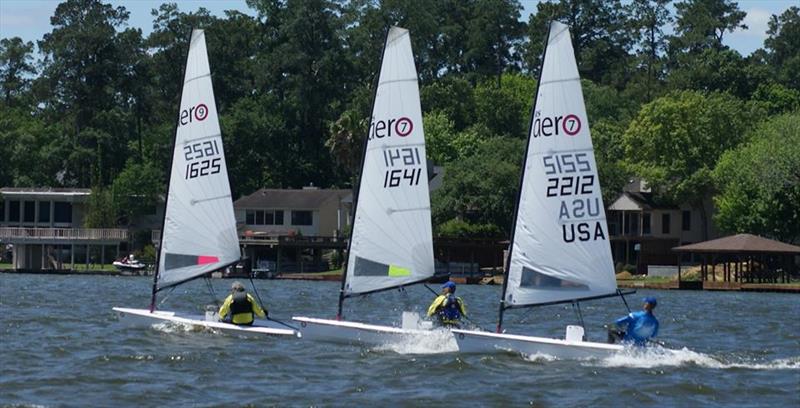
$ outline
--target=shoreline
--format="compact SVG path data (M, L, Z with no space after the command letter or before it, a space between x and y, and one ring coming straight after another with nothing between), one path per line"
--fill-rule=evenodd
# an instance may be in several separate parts
M635 279L617 279L618 288L632 289L681 290L708 291L762 292L779 293L795 293L800 294L800 283L779 284L771 283L750 283L702 281L685 281L651 282ZM64 275L103 276L152 276L152 275L126 271L90 270L58 270L36 271L2 269L0 274ZM341 280L341 274L321 273L286 273L267 278L253 278L260 279L322 281L333 281L337 282ZM499 275L488 277L464 277L454 276L449 279L458 284L502 285L503 277ZM444 281L444 277L433 277L428 283L440 283ZM229 279L247 278L240 276L216 277L214 278Z

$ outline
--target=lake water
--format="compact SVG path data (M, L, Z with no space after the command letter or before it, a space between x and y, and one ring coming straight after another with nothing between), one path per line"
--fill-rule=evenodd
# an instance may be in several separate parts
M75 406L233 406L249 405L310 406L424 406L436 403L475 406L800 406L800 296L789 294L670 291L642 291L627 298L638 309L641 296L653 295L659 298L660 339L673 351L655 350L628 353L603 360L563 361L544 356L498 355L461 355L430 344L395 344L366 348L285 338L248 338L163 324L130 326L119 320L112 306L147 307L151 282L150 278L18 275L0 274L0 405ZM272 317L289 320L293 314L329 318L335 315L338 282L255 281ZM404 292L394 291L346 301L345 313L349 319L375 323L399 323L401 310L424 310L433 297L425 288L417 285ZM506 312L506 328L508 332L563 337L564 325L577 322L569 304ZM465 299L473 320L486 327L494 327L500 286L459 286L457 293ZM627 312L619 298L582 303L589 340L604 340L602 325ZM161 309L201 312L213 299L202 280L182 285L169 296ZM225 295L231 280L212 280L217 296Z

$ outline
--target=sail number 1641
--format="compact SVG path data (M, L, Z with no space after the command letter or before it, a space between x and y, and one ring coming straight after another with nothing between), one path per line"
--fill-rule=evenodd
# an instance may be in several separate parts
M404 148L389 148L383 151L384 163L387 169L385 170L383 187L386 188L398 187L404 185L415 186L419 184L420 178L422 171L419 148L415 147L408 147Z

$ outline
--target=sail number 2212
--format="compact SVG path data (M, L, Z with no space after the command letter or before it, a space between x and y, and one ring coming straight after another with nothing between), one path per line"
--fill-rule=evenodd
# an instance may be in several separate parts
M214 157L219 155L219 149L217 140L200 142L187 145L183 147L185 160L187 161L185 173L186 180L218 173L221 171L221 157Z

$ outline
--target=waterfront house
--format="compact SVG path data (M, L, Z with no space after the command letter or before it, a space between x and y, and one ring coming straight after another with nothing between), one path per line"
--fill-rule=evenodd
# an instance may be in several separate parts
M691 244L705 240L700 210L687 204L675 205L662 203L655 200L654 195L644 181L635 179L625 187L623 191L607 208L607 218L613 258L618 265L634 265L638 273L646 273L651 265L669 265L677 272L678 257L671 250L675 246ZM719 235L712 223L713 206L709 199L705 206L705 211L708 217L708 226L707 237L713 238ZM693 262L691 254L686 254L685 262Z
M78 264L89 268L97 264L108 264L120 255L120 244L128 240L128 230L116 228L82 228L87 210L88 200L92 190L76 188L0 188L0 246L5 254L7 248L13 260L12 268L19 270L51 270L74 269Z

